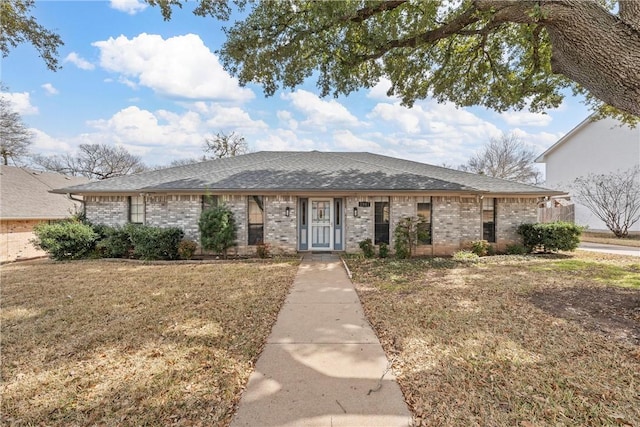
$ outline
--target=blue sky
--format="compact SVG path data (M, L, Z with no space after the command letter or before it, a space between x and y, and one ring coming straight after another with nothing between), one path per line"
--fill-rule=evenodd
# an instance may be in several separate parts
M366 151L434 164L457 166L464 163L492 137L513 131L537 152L542 152L588 116L588 111L578 98L568 96L559 108L540 115L525 111L498 113L482 108L457 109L453 104L439 104L429 99L417 102L411 109L401 106L399 100L386 96L387 82L381 81L376 87L339 98L320 98L313 81L292 91L280 91L267 99L259 86L240 87L235 79L223 70L215 53L225 41L221 23L213 19L194 16L191 12L194 2L190 2L181 10L175 10L171 22L163 21L159 10L133 0L87 1L41 1L37 2L33 12L42 25L59 33L64 41L59 57L63 68L56 72L48 70L33 47L26 44L14 49L1 63L2 83L10 89L5 93L34 135L32 151L41 154L73 153L78 145L84 143L104 143L123 146L149 165L165 165L176 159L201 156L204 139L220 132L236 132L244 136L252 150L309 150Z

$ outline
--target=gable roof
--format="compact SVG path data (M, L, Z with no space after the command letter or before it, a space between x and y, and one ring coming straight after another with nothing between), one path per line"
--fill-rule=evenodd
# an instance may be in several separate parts
M5 219L60 219L71 216L81 204L72 201L63 195L50 193L51 190L65 186L87 183L89 179L82 177L72 177L50 172L40 172L12 166L0 165L0 218Z
M363 152L335 152L264 151L233 157L206 161L198 163L119 177L58 190L56 192L81 194L143 192L195 192L220 191L226 192L273 191L427 191L478 193L513 193L539 195L562 194L556 191L538 187L396 158Z
M537 163L546 163L546 157L570 139L576 134L593 122L594 120L595 113L593 113L577 125L555 143L545 151L537 157L534 161Z

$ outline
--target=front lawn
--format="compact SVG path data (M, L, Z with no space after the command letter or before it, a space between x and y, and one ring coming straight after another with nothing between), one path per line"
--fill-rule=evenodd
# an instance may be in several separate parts
M162 265L99 261L60 263L45 261L2 265L1 334L2 339L1 384L2 403L0 425L74 425L226 425L293 280L298 262L260 263L166 264Z
M401 387L419 425L501 425L524 426L579 425L640 425L640 259L579 252L572 255L508 257L485 257L477 264L461 264L445 259L407 261L351 259L347 260L366 312L394 366Z

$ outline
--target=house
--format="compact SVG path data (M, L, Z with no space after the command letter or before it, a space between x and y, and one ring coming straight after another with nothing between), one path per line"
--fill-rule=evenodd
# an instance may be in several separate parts
M536 162L545 164L546 172L546 179L545 186L567 192L573 196L571 186L576 178L586 176L591 173L600 174L616 173L640 166L640 127L631 128L612 118L607 118L594 121L591 115L559 140L537 158ZM596 231L607 231L607 226L586 207L580 204L572 197L575 203L575 223ZM635 232L640 232L640 223L636 223L630 231Z
M87 217L90 221L115 226L130 222L159 226L177 226L183 229L187 238L199 241L198 222L202 209L213 203L225 203L234 213L238 227L238 253L254 253L256 243L265 242L275 251L290 252L303 251L359 251L359 242L370 237L375 244L386 243L393 245L393 232L401 217L423 215L429 223L430 237L419 249L423 254L444 255L451 254L475 240L486 239L502 250L508 244L519 241L515 228L521 223L537 221L537 203L544 198L563 193L542 188L370 153L324 152L268 152L264 151L104 180L54 191L84 196Z
M88 182L85 177L70 177L55 173L35 171L13 166L0 165L0 262L32 258L47 255L42 251L35 248L29 241L34 238L33 227L40 222L47 222L60 220L69 217L80 210L82 206L80 201L71 200L64 195L50 193L51 190L65 186L76 185Z

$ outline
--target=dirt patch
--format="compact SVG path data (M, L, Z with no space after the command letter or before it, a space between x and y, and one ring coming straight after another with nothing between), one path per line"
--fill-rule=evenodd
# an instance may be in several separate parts
M640 345L640 292L631 289L595 287L589 288L579 287L564 289L554 289L534 292L530 299L533 304L551 314L555 316L576 322L585 328L603 334L607 337L627 342L634 345Z

